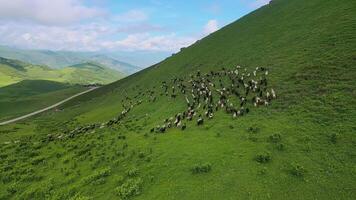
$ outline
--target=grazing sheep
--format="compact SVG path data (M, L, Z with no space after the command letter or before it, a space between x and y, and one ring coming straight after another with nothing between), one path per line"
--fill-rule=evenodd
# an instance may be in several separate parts
M275 89L271 89L272 97L274 100L276 98L276 94L274 90Z
M204 121L204 120L200 115L197 121L197 124L198 126L203 125Z
M164 125L160 127L159 130L160 133L164 133L166 130L166 126Z

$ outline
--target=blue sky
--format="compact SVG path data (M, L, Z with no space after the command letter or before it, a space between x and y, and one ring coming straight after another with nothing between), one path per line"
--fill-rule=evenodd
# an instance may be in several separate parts
M268 3L268 0L171 0L81 0L0 0L0 45L5 45L23 48L78 51L120 51L135 52L139 51L172 53L177 51L182 47L188 46L203 37L236 20L246 14Z

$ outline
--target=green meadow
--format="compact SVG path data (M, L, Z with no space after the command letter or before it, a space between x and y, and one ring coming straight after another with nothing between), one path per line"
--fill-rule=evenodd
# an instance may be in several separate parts
M271 3L249 14L161 62L139 72L74 99L61 106L61 112L50 111L20 122L0 127L0 199L356 199L356 83L356 3L348 0L273 0ZM183 130L173 127L161 134L150 130L186 108L183 94L173 98L161 94L163 81L169 82L174 78L189 80L190 75L200 70L202 74L223 69L234 69L237 64L251 71L262 66L269 69L268 84L277 92L277 97L269 106L258 107L248 104L251 112L236 119L222 110L217 111L213 119L205 119L203 126L197 126L196 118L186 122L187 128ZM126 104L130 101L140 102L131 109L119 123L108 125L109 121L117 118L124 109L122 103ZM157 98L153 103L147 95L141 95L152 90Z

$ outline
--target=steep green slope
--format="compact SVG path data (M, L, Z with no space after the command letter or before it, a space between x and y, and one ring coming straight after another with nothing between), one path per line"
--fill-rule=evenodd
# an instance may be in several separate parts
M9 119L38 110L51 105L60 101L68 97L87 89L81 86L77 86L56 82L40 80L26 80L15 84L0 88L0 120L3 121Z
M0 87L11 84L16 83L22 80L47 80L77 84L81 84L96 83L105 84L113 82L125 76L123 73L117 71L96 63L84 63L73 66L66 67L62 69L52 69L46 66L42 66L29 64L21 61L8 59L0 57Z
M356 140L355 136L356 106L355 80L356 76L356 4L348 0L274 0L271 4L263 7L203 39L192 46L156 65L76 99L63 106L64 112L59 113L49 112L26 123L1 127L0 140L10 142L2 147L2 178L0 188L4 198L40 198L67 199L74 197L91 197L99 199L129 198L142 199L354 199L356 182L355 165ZM233 69L238 63L251 71L263 65L269 69L269 86L277 91L277 99L267 107L255 108L249 104L251 111L245 116L235 119L221 110L210 120L206 119L203 126L196 126L196 120L187 123L187 129L183 131L177 128L170 128L165 134L151 133L150 129L162 124L164 120L182 111L187 106L182 95L175 99L159 95L162 91L162 81L170 82L175 76L189 81L189 75L199 69L203 74L212 70L217 71L223 68ZM123 110L122 101L127 104L130 100L125 97L129 97L135 102L142 99L142 104L133 107L121 123L110 126L100 124L118 116ZM152 102L138 93L153 90L158 100Z

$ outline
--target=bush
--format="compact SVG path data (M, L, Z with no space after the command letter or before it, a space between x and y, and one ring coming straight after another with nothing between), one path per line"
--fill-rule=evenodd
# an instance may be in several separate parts
M125 177L121 176L117 176L117 178L116 176L114 180L115 184L120 185L122 185L124 183L125 179Z
M84 178L83 181L84 183L89 184L87 183L92 183L98 181L99 184L103 182L104 178L105 177L109 176L111 172L111 168L107 167L109 168L105 168L101 170L99 170L95 172L91 175ZM100 179L102 180L99 180Z
M290 172L293 175L297 177L303 177L306 172L305 168L302 166L298 164L293 164L291 169Z
M38 157L36 157L31 160L31 164L33 165L37 165L44 162L45 160L45 158L40 156Z
M268 152L264 152L257 154L257 155L255 159L257 162L262 163L268 163L271 159L270 153Z
M259 170L258 171L258 175L265 175L267 173L267 169L268 168L264 167Z
M248 128L247 131L251 133L258 133L260 129L257 127L252 127L252 126Z
M134 168L129 169L126 173L128 177L133 177L137 176L139 172L137 168L134 167Z
M138 156L141 160L142 159L145 157L145 153L143 152L139 152Z
M269 137L269 141L275 143L276 143L280 142L282 138L281 139L281 135L277 133L278 134L274 134L270 136Z
M115 189L116 194L122 199L127 199L134 196L139 195L140 193L143 182L141 178L137 178L133 179L129 179L124 183Z
M198 164L194 166L193 167L191 170L193 174L207 173L212 170L210 169L212 168L210 163L206 163L204 164Z
M84 196L82 196L78 194L77 194L71 198L69 199L72 200L90 200L91 198Z
M19 187L18 183L12 183L14 184L10 184L7 189L7 192L12 195L19 191Z
M281 143L280 143L276 145L277 150L282 151L285 149L285 145Z
M337 142L338 136L338 134L334 133L330 135L330 141L334 144L338 143Z

